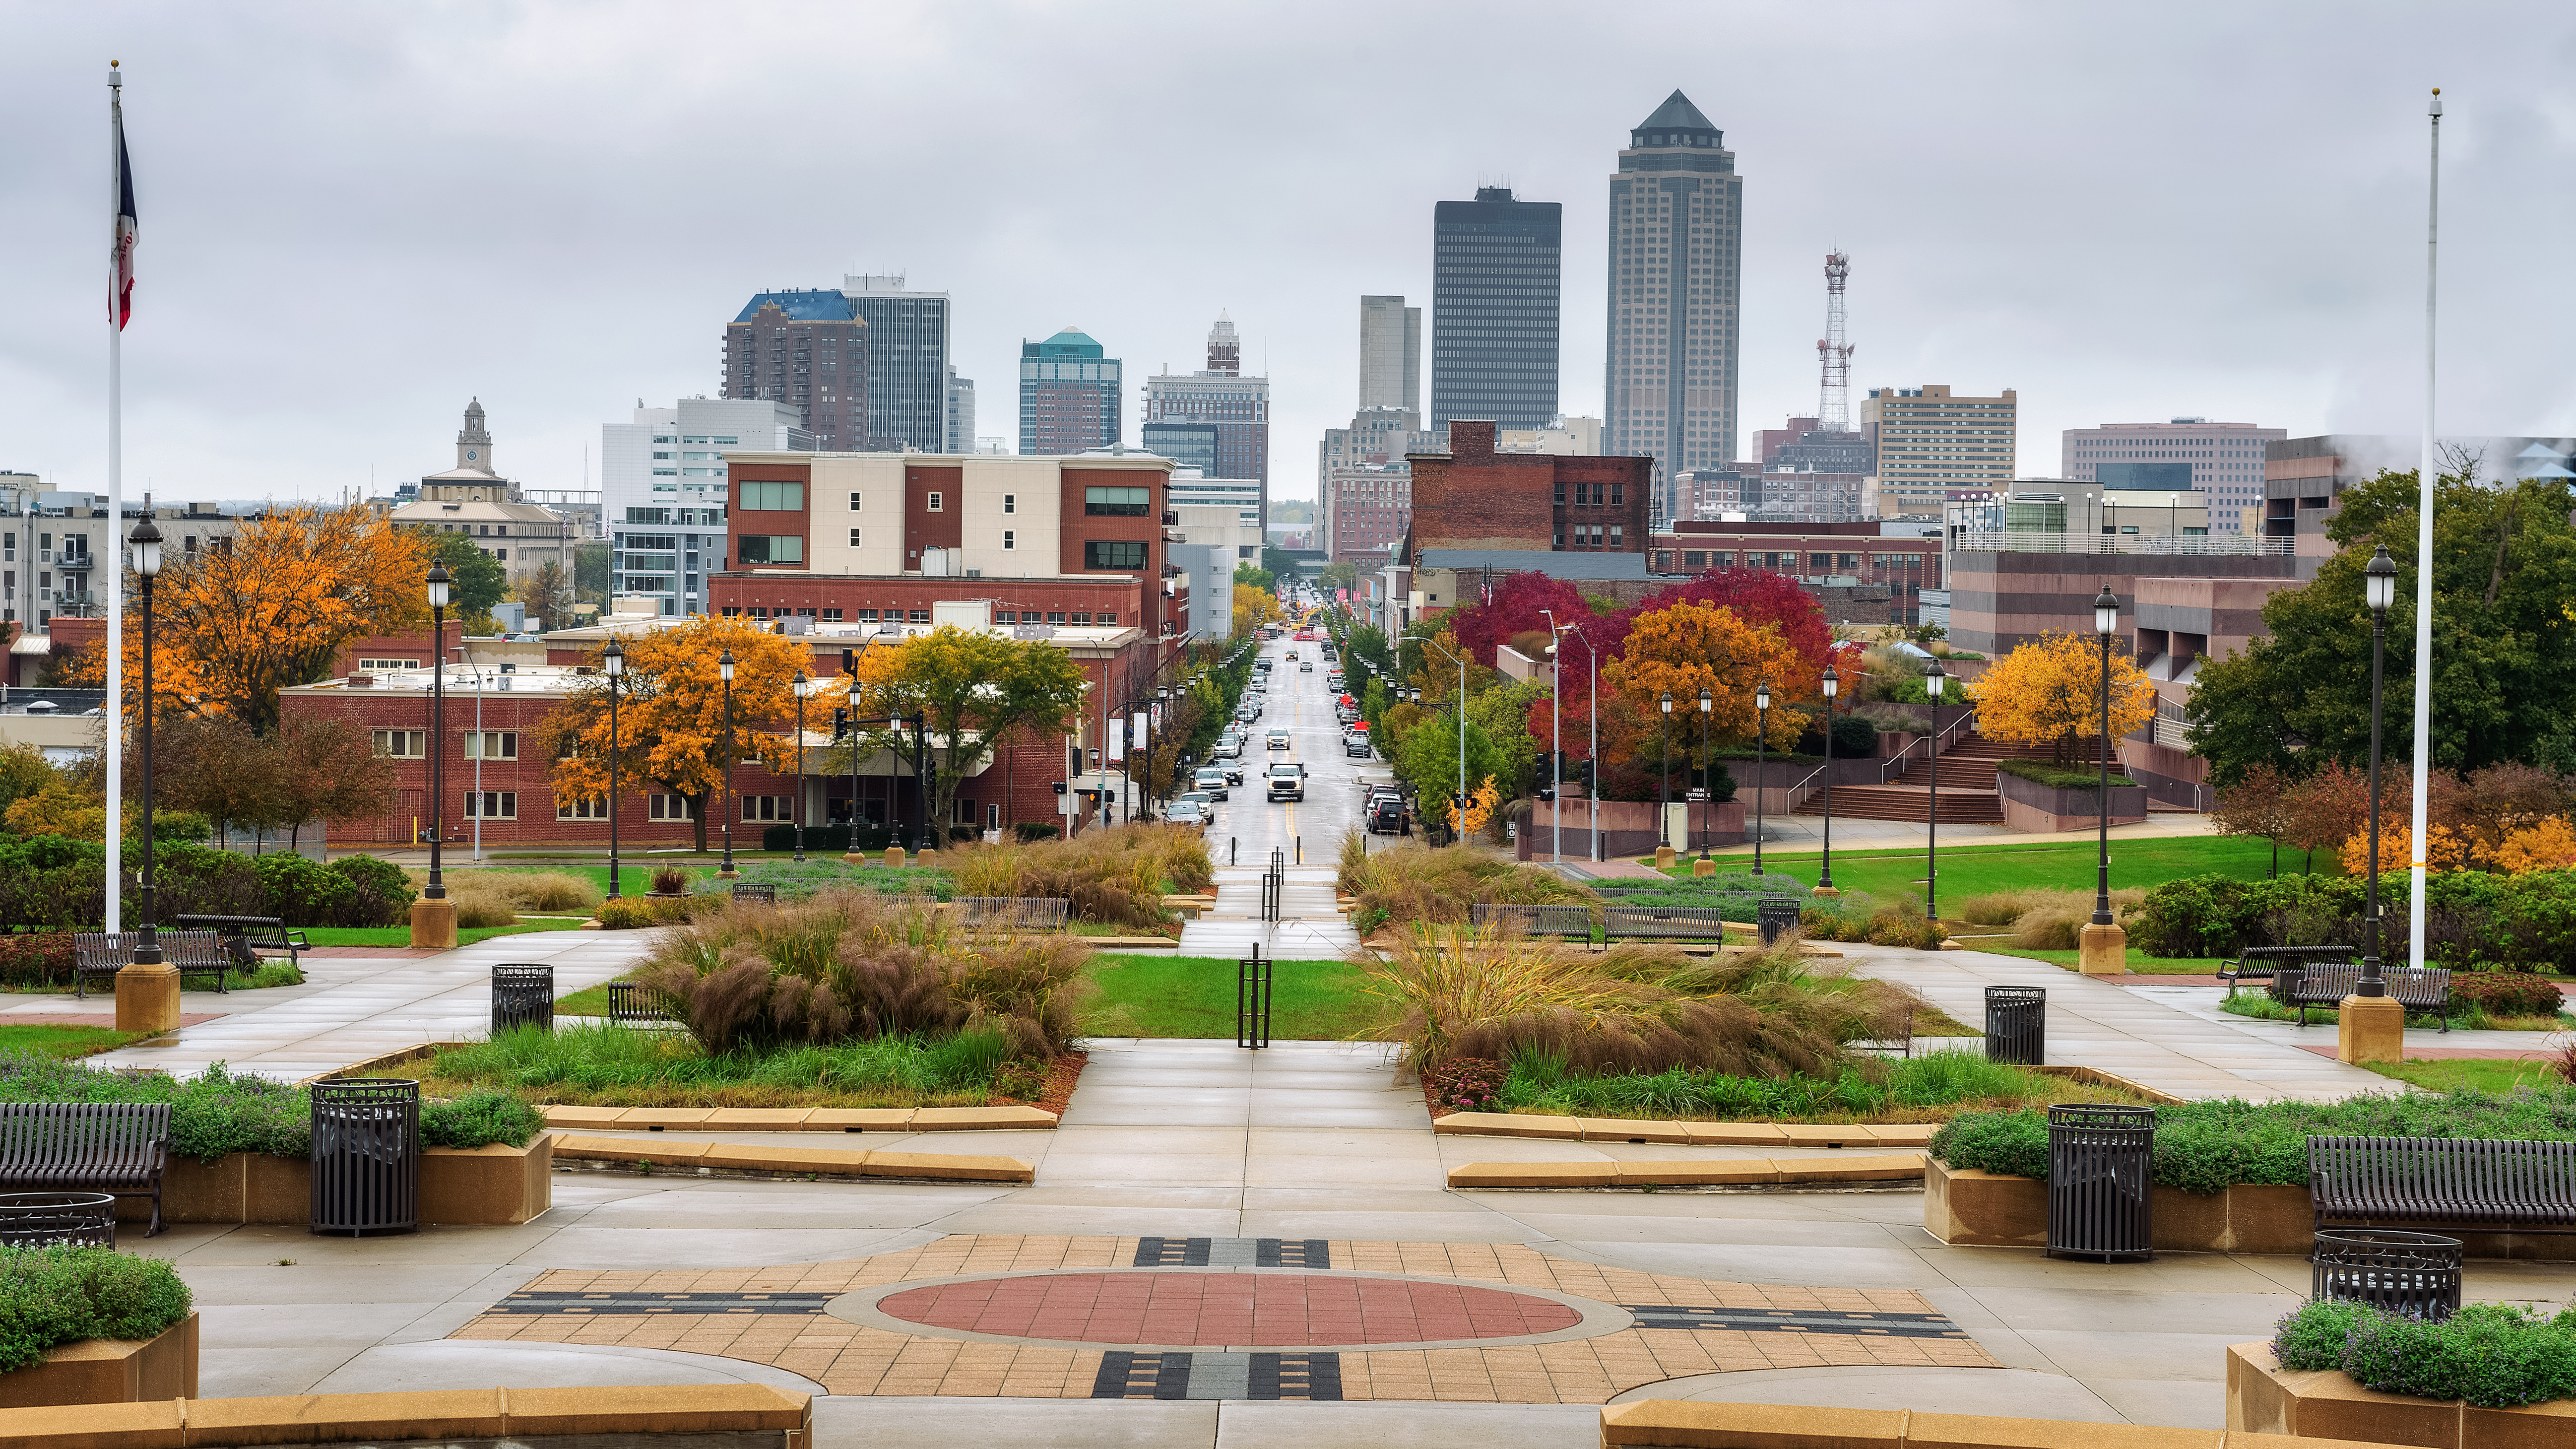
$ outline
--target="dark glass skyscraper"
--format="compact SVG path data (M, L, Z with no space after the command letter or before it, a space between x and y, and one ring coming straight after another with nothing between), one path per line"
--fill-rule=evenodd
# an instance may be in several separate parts
M1559 310L1561 267L1561 205L1516 201L1508 187L1479 187L1474 200L1436 202L1431 428L1443 432L1453 418L1492 420L1505 429L1541 428L1559 414Z

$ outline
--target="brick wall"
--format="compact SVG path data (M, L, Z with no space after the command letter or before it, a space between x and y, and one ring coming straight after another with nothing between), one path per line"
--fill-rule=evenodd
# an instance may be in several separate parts
M1450 423L1451 450L1446 454L1410 454L1413 489L1413 550L1440 548L1593 551L1591 529L1601 529L1599 551L1644 552L1649 541L1651 458L1514 454L1494 452L1495 423L1461 420Z

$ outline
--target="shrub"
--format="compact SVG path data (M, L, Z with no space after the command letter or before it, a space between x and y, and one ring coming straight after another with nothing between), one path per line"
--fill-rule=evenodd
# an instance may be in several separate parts
M70 984L74 962L72 933L64 932L0 935L0 985L15 988Z
M497 891L519 909L549 913L588 912L602 903L603 891L584 876L551 872L484 872L468 877Z
M1997 770L2053 789L2089 792L2096 790L2101 782L2098 770L2057 766L2047 761L2012 758L1994 760ZM2115 788L2134 786L2137 781L2115 770L2109 777L2108 783Z
M2359 1303L2314 1300L2281 1320L2274 1342L2275 1359L2284 1368L2342 1369L2364 1388L2499 1409L2576 1398L2576 1309L2551 1317L2519 1304L2469 1304L2442 1321L2380 1311Z
M1054 822L1021 822L1014 825L1014 834L1019 841L1025 844L1062 838L1061 824Z
M191 1294L168 1261L123 1254L107 1248L0 1248L0 1373L35 1364L54 1347L86 1340L146 1340L184 1320L191 1307Z
M1439 1110L1455 1112L1489 1112L1499 1110L1508 1073L1502 1064L1485 1059L1457 1058L1423 1073L1421 1081Z
M96 1069L33 1052L0 1052L0 1100L22 1102L167 1102L170 1106L170 1149L173 1155L209 1162L232 1153L260 1153L299 1158L310 1155L310 1095L304 1088L253 1075L235 1075L219 1062L194 1079L181 1080L154 1073L131 1074ZM510 1105L471 1097L454 1102L423 1104L423 1132L425 1145L470 1147L501 1143L522 1147L541 1125L533 1114Z
M650 873L649 888L654 893L665 895L679 895L688 892L691 878L689 872L676 867L659 867Z
M621 897L617 900L604 902L598 912L598 919L603 930L636 929L656 924L652 908L662 903Z
M1895 902L1880 902L1864 893L1856 893L1810 905L1800 913L1801 932L1814 939L1915 947L1925 949L1937 948L1944 934L1937 923L1925 918L1921 901L1910 896Z
M2450 984L2454 1004L2475 1003L2494 1016L2553 1016L2562 1009L2563 995L2554 981L2520 973L2454 973Z
M281 917L290 925L335 923L343 905L356 889L350 877L295 853L271 853L255 857L251 864L270 903L267 913Z
M461 928L487 928L516 924L516 909L505 893L470 875L465 880L449 887L449 898L454 902L457 913L457 925Z
M804 849L809 852L847 853L853 849L870 854L881 852L896 842L893 827L880 824L862 824L857 827L855 847L850 825L844 824L806 825L804 835ZM762 832L761 849L785 852L794 849L796 828L792 823L768 825Z
M1460 924L1472 919L1472 906L1481 903L1546 904L1592 904L1596 897L1588 889L1538 867L1503 863L1472 846L1433 847L1408 843L1370 853L1366 863L1366 882L1359 892L1360 912L1381 911L1383 920L1395 924L1425 923Z
M1955 901L1946 913L1950 918L1971 924L2011 927L2035 912L2079 912L2088 918L2095 904L2094 891L2054 887L2023 887L2004 891L1992 892ZM2126 887L2110 894L2115 916L2125 918L2135 913L2147 898L2146 890ZM2031 942L2016 942L2027 947Z
M517 1096L488 1089L449 1099L423 1101L420 1113L420 1133L422 1146L468 1149L490 1145L525 1146L544 1126L541 1112Z

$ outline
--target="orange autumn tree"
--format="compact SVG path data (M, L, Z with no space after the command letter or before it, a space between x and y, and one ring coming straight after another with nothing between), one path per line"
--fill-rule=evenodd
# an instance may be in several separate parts
M153 679L156 710L164 715L230 715L264 737L279 723L279 690L326 679L340 648L349 640L392 632L427 620L428 535L396 527L365 507L296 507L247 520L223 547L183 553L164 544L165 567L155 582ZM129 712L139 707L142 685L140 589L131 580L123 639ZM65 669L65 682L94 688L104 686L103 649L93 648L76 657Z
M1966 683L1965 694L1977 708L1977 732L1988 738L2054 746L2056 763L2072 763L2075 740L2099 735L2104 671L2096 635L2052 631L1998 659L1980 679ZM2127 654L2113 651L2110 661L2110 731L2114 739L2145 726L2155 716L2155 687ZM2084 756L2088 763L2095 758L2089 749Z
M1685 601L1637 616L1617 659L1604 665L1601 682L1627 706L1623 714L1637 727L1631 747L1651 751L1661 738L1661 695L1672 694L1672 743L1678 759L1695 759L1702 725L1697 696L1704 687L1712 692L1712 707L1706 723L1711 743L1749 741L1764 730L1771 750L1790 749L1806 729L1810 715L1783 705L1783 696L1801 691L1809 667L1771 624L1755 625L1725 607ZM1767 722L1761 720L1755 693L1759 680L1771 681L1774 701Z
M726 759L725 687L719 671L720 657L729 650L737 664L732 685L735 756L793 770L794 741L778 730L793 728L793 675L812 664L808 641L770 633L762 620L700 616L678 626L620 637L626 664L616 715L621 793L652 787L689 800L698 850L707 848L708 800L723 793ZM601 799L608 791L610 727L606 677L594 674L548 718L545 735L557 758L551 777L558 800ZM808 726L840 702L807 701Z

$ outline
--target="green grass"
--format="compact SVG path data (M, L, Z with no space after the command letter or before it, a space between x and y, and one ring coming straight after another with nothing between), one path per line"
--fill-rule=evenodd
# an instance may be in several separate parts
M30 1024L26 1025L0 1025L0 1052L28 1052L66 1059L83 1057L110 1050L147 1037L153 1033L121 1032L105 1028L58 1024Z
M2493 1017L2477 1003L2454 998L2448 1015L2453 1030L2516 1030L2551 1031L2576 1025L2576 1015L2562 1011L2551 1017ZM2221 1011L2254 1019L2299 1022L2300 1008L2280 1005L2260 990L2236 992L2221 1003ZM2334 1008L2306 1007L2306 1022L2311 1025L2339 1025L2339 1014ZM2438 1028L2440 1014L2430 1011L2408 1010L2405 1023L2407 1027Z
M1986 1060L1981 1051L1945 1049L1884 1064L1883 1080L1850 1069L1835 1077L1745 1078L1681 1068L1661 1072L1584 1076L1567 1071L1561 1058L1522 1053L1509 1063L1498 1106L1510 1112L1641 1119L1919 1122L1944 1120L1962 1110L1998 1110L2073 1101L2137 1104L2141 1099L2121 1089L2084 1084Z
M2443 1060L2416 1059L2395 1063L2364 1063L2368 1070L2432 1091L2474 1090L2500 1094L2524 1086L2553 1087L2565 1084L2554 1060L2447 1059Z
M1234 959L1103 953L1092 957L1086 973L1102 988L1086 1007L1081 1032L1093 1036L1233 1039L1236 1027L1238 963ZM1325 961L1281 961L1274 968L1272 1037L1290 1040L1339 1040L1361 1033L1379 1020L1381 1007L1359 991L1366 973L1348 963Z
M2127 969L2136 974L2214 975L2222 968L2232 964L2232 958L2212 959L2151 957L2133 945L2126 950ZM2071 971L2078 969L2079 951L2025 948L2013 945L2010 934L1988 937L1959 934L1955 929L1953 935L1968 949L2045 961Z
M2088 841L2043 844L1945 845L1939 849L1941 898L1948 903L2000 890L2042 886L2091 891L2096 885L2097 847ZM2148 888L2191 875L2220 874L2256 880L2268 875L2272 849L2265 840L2223 836L2183 836L2111 841L2111 888ZM1834 884L1844 892L1862 891L1883 899L1923 893L1925 851L1912 847L1904 850L1834 851ZM1764 850L1765 871L1787 874L1807 886L1815 884L1821 853ZM1743 851L1724 855L1727 869L1749 868ZM2283 852L2283 873L2295 873L2301 859L2295 852ZM1668 874L1687 875L1689 866L1677 865Z
M683 1033L636 1031L598 1023L513 1031L490 1041L447 1047L419 1068L423 1079L441 1089L478 1088L508 1092L529 1100L603 1105L720 1107L982 1105L1003 1086L1025 1093L1034 1090L1043 1074L1006 1061L1007 1043L996 1029L963 1032L939 1042L897 1037L758 1052L706 1053Z
M347 928L302 928L311 946L377 946L406 947L410 945L410 929L407 924L383 927ZM497 936L543 931L577 929L584 923L579 918L560 918L539 920L524 920L512 926L459 929L459 945L471 944Z

